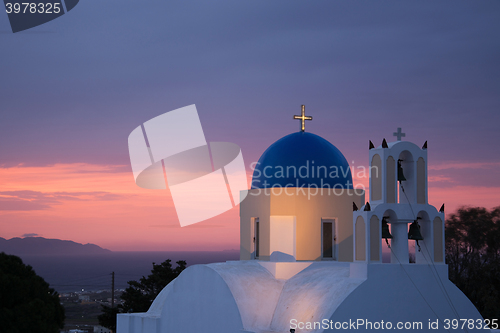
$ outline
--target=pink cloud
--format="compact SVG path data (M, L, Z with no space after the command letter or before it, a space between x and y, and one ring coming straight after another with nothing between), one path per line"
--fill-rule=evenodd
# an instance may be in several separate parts
M221 250L239 247L239 206L220 215L189 227L180 227L169 190L146 190L135 185L130 169L123 166L106 166L81 164L58 164L40 167L17 166L8 168L0 168L0 227L3 237L10 238L29 233L40 234L50 238L69 239L82 243L93 243L112 250L144 251L177 250ZM430 169L429 186L429 203L439 208L442 203L446 203L446 213L450 214L462 205L481 206L491 208L500 205L500 186L484 186L464 185L458 181L465 175L449 175L442 165L436 169ZM367 177L358 175L355 168L353 175L354 185L364 185L368 191L369 182ZM470 167L483 168L482 164L471 163L466 165ZM471 170L478 170L464 167L460 169L466 174ZM247 177L251 180L252 172L248 170ZM437 171L444 172L443 174L433 174ZM487 172L492 169L482 169ZM444 181L447 185L441 186Z
M487 169L496 168L500 167L500 162L457 162L449 161L449 162L438 164L433 164L428 166L428 170L437 170L458 169Z
M180 228L169 190L146 190L135 185L131 171L121 166L103 166L87 164L57 164L52 166L36 167L17 166L8 168L0 168L0 189L0 227L3 232L3 237L11 238L27 233L43 234L50 238L69 239L83 243L94 243L112 250L219 250L238 247L239 241L239 231L238 208L198 224L191 228Z

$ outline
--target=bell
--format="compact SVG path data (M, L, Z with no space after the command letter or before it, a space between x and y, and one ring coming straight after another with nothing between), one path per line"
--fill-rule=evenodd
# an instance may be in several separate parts
M382 238L387 239L392 239L393 237L390 233L388 223L385 218L383 218L382 223Z
M406 179L403 173L403 169L401 165L402 160L400 158L398 161L398 176L397 174L398 180L399 182L404 181L406 181Z
M416 241L425 239L421 236L420 227L416 219L414 222L410 224L409 232L408 235L408 239L412 240L416 240Z
M393 237L390 233L388 223L385 217L383 217L382 222L382 238L385 239L387 245L390 249L390 246L388 240L388 239L392 239Z
M416 219L410 226L408 235L408 239L417 241L416 242L416 244L420 253L421 249L421 248L419 244L419 240L423 240L424 239L420 232L420 226L417 221Z

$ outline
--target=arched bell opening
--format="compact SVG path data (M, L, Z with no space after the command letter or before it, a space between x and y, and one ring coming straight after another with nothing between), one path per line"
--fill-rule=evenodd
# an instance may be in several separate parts
M404 233L399 229L406 227L399 223L397 215L393 210L389 209L384 212L381 222L382 254L382 263L399 263L401 259L399 257L398 252L402 251L402 249L406 248L406 258L408 257L407 250L408 246L406 237L406 233L404 231L405 237L400 236Z
M408 203L412 204L416 203L416 182L415 169L413 156L408 150L404 150L399 156L397 163L397 176L399 191L399 203Z
M420 248L416 244L417 242L413 240L409 240L413 245L415 249L415 256L417 264L427 264L433 261L433 237L432 224L428 214L426 211L420 211L417 215L417 221L419 228L420 233L423 239L418 241Z
M409 264L413 264L417 262L417 258L416 258L418 250L417 247L416 241L414 240L408 239L409 260ZM408 233L410 229L410 224L408 224Z

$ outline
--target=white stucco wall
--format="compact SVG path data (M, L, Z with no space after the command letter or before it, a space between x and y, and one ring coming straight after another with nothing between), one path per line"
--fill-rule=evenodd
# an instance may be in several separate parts
M240 333L245 329L251 332L258 332L269 326L283 285L285 281L275 279L272 274L256 261L236 261L232 262L190 266L176 279L166 287L158 296L147 313L122 314L118 315L117 333L151 333L168 332L197 333L201 332L216 333L226 332L231 333L236 332Z
M280 296L283 287L284 281L275 279L271 273L263 267L256 261L236 261L234 262L211 264L207 265L218 273L226 283L234 298L240 312L243 326L246 330L253 331L258 331L266 329L270 325L276 305Z
M315 262L298 274L289 279L285 284L274 314L271 329L277 332L289 332L290 326L290 322L293 318L299 322L313 321L317 318L329 318L335 310L351 292L359 286L365 280L360 278L350 278L350 263L331 263ZM309 331L298 330L298 332L307 332Z
M442 324L444 319L451 319L458 318L450 304L450 300L461 319L483 319L468 298L447 278L447 265L427 265L407 264L403 265L381 264L368 265L368 279L349 295L329 318L334 322L345 322L351 320L363 319L372 322L389 321L395 325L399 322L423 322L423 330L412 330L423 332L467 332L463 330L444 330ZM428 330L428 320L434 321L440 319L441 325L439 330ZM381 332L380 328L371 330L358 328L357 331L366 332ZM339 331L328 329L321 332L328 332ZM469 328L468 333L477 331Z
M361 319L373 322L422 322L424 326L420 331L425 332L429 321L449 319L457 318L470 319L481 319L480 315L470 301L447 279L447 266L442 264L434 265L407 264L403 265L329 262L296 262L278 263L251 261L237 261L224 263L191 266L161 292L147 313L119 314L117 333L196 333L289 332L292 321L299 323L328 321L345 322ZM334 331L317 327L316 329L297 329L301 333L317 333ZM270 272L277 274L280 264L289 273L274 277ZM356 331L371 331L360 328ZM442 329L431 332L446 332Z

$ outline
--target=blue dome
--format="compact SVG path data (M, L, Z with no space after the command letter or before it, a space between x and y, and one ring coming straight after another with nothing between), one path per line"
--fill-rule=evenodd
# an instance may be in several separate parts
M261 156L254 170L252 181L252 188L293 187L307 187L353 189L352 177L348 162L340 151L328 141L317 135L306 132L296 132L283 137L271 145Z

